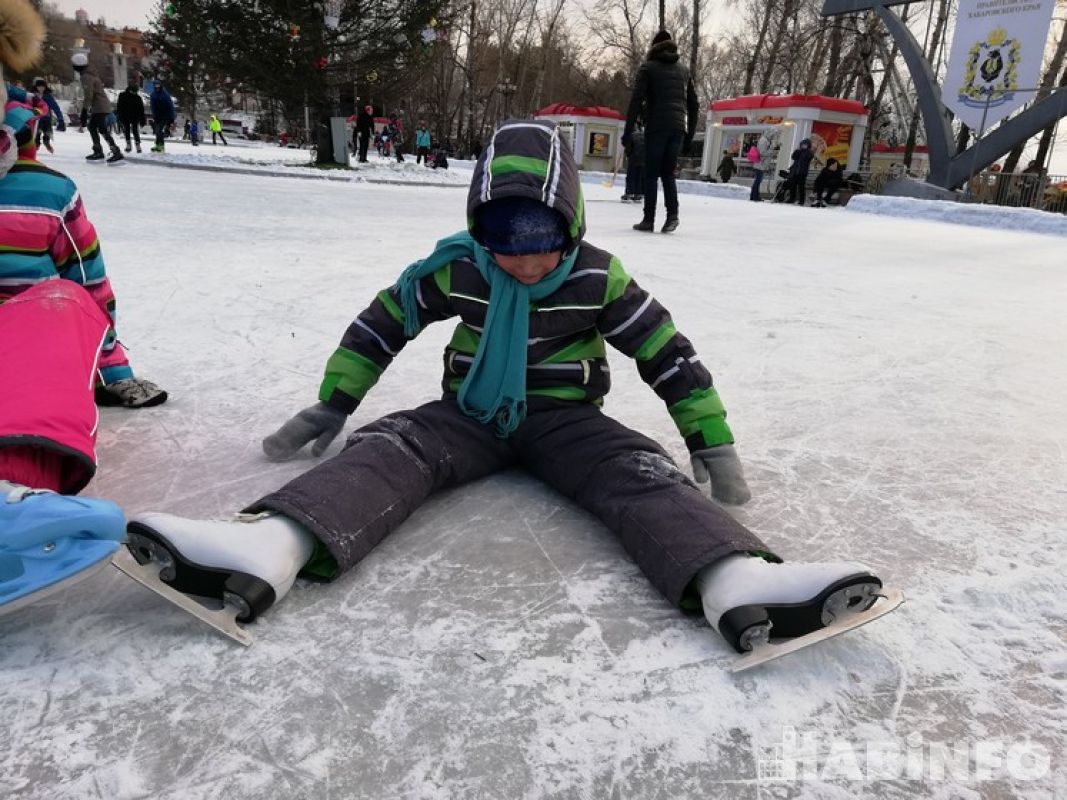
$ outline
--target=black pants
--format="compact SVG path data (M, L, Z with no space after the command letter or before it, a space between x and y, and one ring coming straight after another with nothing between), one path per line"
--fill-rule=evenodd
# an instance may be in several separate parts
M370 138L370 133L360 133L358 139L358 159L359 163L367 163L367 156Z
M132 122L120 122L127 147L131 142L131 136L138 147L140 147L140 135L139 124Z
M216 145L216 133L222 141L223 145L228 146L228 144L222 132L221 131L215 132L217 131L212 131L212 141L213 145Z
M418 165L425 159L426 163L428 164L430 148L422 145L417 148L417 157L416 161Z
M791 203L804 204L806 198L808 173L804 172L791 176L789 188L789 195L786 202Z
M97 153L103 153L101 141L101 135L114 153L120 150L107 126L106 119L108 115L105 113L92 113L89 118L88 127L92 142L93 151Z
M522 467L599 518L617 536L636 563L669 601L677 605L699 569L731 553L768 550L767 546L713 502L686 477L654 441L608 417L593 405L532 398L526 419L508 440L497 439L491 428L462 413L453 395L414 409L390 414L352 433L343 451L245 509L251 512L274 510L302 524L324 544L343 572L353 567L435 491L468 483L509 467Z
M40 118L36 127L35 138L35 146L39 148L43 141L47 150L50 146L52 135L53 126L51 116L44 116Z
M655 218L657 202L658 181L663 182L664 205L668 216L677 216L679 208L675 172L685 135L683 131L661 132L646 131L645 140L645 162L644 215L649 218Z

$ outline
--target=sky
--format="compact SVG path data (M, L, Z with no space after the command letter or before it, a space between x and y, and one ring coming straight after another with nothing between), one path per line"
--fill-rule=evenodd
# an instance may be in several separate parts
M83 8L89 13L90 19L95 20L103 16L109 25L145 28L148 16L156 6L156 0L50 0L60 11L72 17L78 9Z

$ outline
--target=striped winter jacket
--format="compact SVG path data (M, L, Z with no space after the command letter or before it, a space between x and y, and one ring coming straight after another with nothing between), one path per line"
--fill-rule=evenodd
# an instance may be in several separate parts
M31 136L30 143L20 150L18 159L7 174L0 176L0 304L32 285L51 279L67 279L82 285L113 322L102 349L100 368L102 380L108 384L133 376L125 355L115 336L115 299L108 280L97 234L86 213L79 193L72 179L36 161Z
M687 338L677 331L667 311L626 273L618 257L584 242L570 276L561 289L531 308L528 341L527 395L541 395L574 401L599 403L611 387L605 342L636 360L640 375L665 402L690 451L734 441L709 371L702 365ZM407 342L399 295L394 287L381 292L347 329L340 346L329 360L319 396L324 403L350 414ZM460 320L444 355L443 391L456 393L473 360L488 307L489 287L473 263L461 259L420 281L419 288L421 324L458 316Z
M640 374L665 403L691 451L734 441L709 371L701 364L688 340L676 330L668 312L627 274L617 257L583 241L585 229L584 203L577 169L569 146L551 121L508 121L498 128L476 163L467 203L468 225L472 236L481 243L477 210L481 205L506 196L531 197L560 212L568 224L571 246L579 249L569 277L555 293L531 305L527 349L526 395L600 404L611 384L604 348L608 343L637 361ZM407 342L400 296L394 287L380 292L374 302L352 322L328 364L320 395L321 401L350 414ZM472 261L458 259L417 283L420 325L457 316L460 320L444 355L443 389L447 393L457 392L477 351L490 301L490 287Z

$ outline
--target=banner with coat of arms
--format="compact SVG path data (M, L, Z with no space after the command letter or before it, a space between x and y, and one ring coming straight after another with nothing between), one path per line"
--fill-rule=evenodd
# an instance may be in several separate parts
M954 37L942 97L945 106L976 132L989 129L1013 111L1035 98L1034 92L1019 90L1033 89L1040 83L1042 62L1051 26L1055 0L960 0Z

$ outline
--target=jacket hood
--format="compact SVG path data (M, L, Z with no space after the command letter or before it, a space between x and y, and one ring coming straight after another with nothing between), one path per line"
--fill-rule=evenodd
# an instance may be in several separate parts
M653 45L648 52L647 60L652 60L661 61L667 63L676 63L679 59L679 53L676 43L672 40L666 40Z
M500 124L480 155L474 169L467 202L468 231L478 240L475 222L478 208L491 200L509 197L523 197L535 200L561 213L567 224L572 246L580 244L586 229L583 196L578 172L570 146L561 136L555 123L545 120L510 120Z

